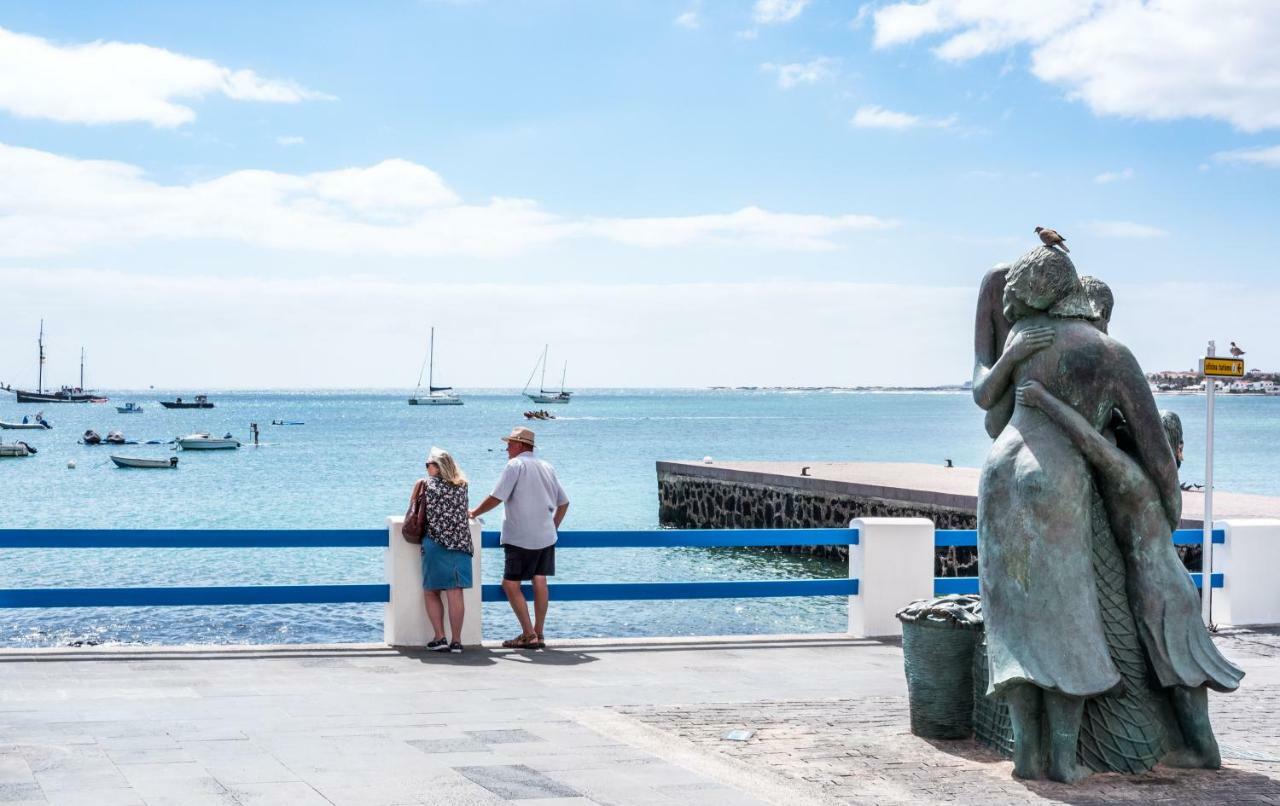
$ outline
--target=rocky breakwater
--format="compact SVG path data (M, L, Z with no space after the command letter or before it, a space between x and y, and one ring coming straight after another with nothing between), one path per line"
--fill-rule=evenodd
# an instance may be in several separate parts
M660 524L665 527L698 529L847 527L852 519L863 517L928 517L941 529L976 529L976 497L978 469L895 463L768 462L687 462L663 461L657 463ZM969 548L940 547L935 571L937 576L970 576L976 574L976 553ZM813 547L787 547L780 550L819 554L847 560L848 546L817 546Z

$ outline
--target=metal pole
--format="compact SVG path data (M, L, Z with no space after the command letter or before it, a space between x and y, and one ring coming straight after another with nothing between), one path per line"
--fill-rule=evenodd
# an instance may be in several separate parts
M1205 374L1206 392L1206 442L1203 525L1202 540L1202 585L1201 589L1202 609L1202 620L1206 626L1212 625L1211 612L1213 560L1212 541L1213 519L1213 506L1214 409L1216 381L1213 377ZM1206 356L1215 357L1215 342L1211 340L1208 344Z

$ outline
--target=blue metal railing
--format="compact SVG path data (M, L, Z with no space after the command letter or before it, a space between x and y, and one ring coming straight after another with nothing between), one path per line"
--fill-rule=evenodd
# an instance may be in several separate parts
M387 584L346 584L338 585L12 589L0 590L0 607L11 608L348 603L389 601L390 591ZM0 529L0 549L29 548L296 548L385 547L388 535L385 529L309 530L102 530ZM556 583L549 586L551 597L558 601L679 600L694 599L830 596L851 596L859 593L859 580L846 578L811 579L609 583ZM858 545L859 534L857 529L821 528L811 529L664 530L660 531L566 531L559 534L558 548L623 548L809 546ZM977 577L935 578L935 594L979 592ZM976 530L937 530L934 543L940 547L977 545ZM1177 530L1172 538L1176 545L1199 545L1203 535L1199 530ZM481 585L482 601L506 601L501 585ZM499 532L482 532L481 546L488 549L499 546ZM1223 574L1212 574L1212 587L1224 587ZM1225 531L1213 530L1213 543L1224 543ZM1191 574L1198 588L1202 583L1201 574Z

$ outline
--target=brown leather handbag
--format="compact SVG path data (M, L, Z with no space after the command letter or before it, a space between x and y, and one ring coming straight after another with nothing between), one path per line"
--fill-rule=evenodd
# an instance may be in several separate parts
M408 542L414 544L421 544L424 538L426 526L427 487L424 481L420 481L416 487L403 521L401 532L404 539Z

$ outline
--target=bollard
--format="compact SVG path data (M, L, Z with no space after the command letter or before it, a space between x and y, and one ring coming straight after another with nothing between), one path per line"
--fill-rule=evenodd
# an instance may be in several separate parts
M898 610L913 600L933 598L934 592L934 566L935 546L934 523L926 518L863 518L853 520L850 526L859 530L859 543L849 547L849 577L858 579L858 594L849 597L848 628L850 635L857 637L884 637L901 635L901 625L895 616Z
M1214 546L1213 566L1215 571L1223 574L1224 588L1212 591L1213 621L1219 624L1244 625L1272 625L1280 623L1280 588L1274 580L1275 570L1280 567L1280 519L1230 519L1215 522L1214 526L1225 530L1225 543Z
M384 642L391 646L424 647L432 638L432 629L426 613L422 585L422 562L420 546L406 541L401 535L402 515L388 518L388 545L384 557L385 576L390 588L390 597L384 614ZM482 639L481 566L481 527L478 521L472 520L470 526L473 545L472 566L473 586L463 592L466 612L462 633L463 644L469 647L479 645ZM448 636L448 604L445 598L445 629Z

